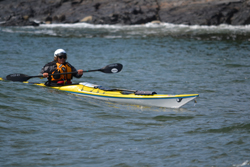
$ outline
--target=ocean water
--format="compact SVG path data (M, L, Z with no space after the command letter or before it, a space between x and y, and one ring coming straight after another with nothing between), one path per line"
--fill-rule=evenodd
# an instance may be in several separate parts
M196 103L191 102L179 109L174 109L139 106L107 102L73 95L55 90L18 82L0 81L0 166L6 167L67 166L76 167L80 166L125 167L199 166L214 167L233 167L250 166L250 55L250 26L231 26L227 25L213 26L197 26L175 25L166 23L131 26L107 25L93 25L81 23L82 24L66 24L44 25L37 27L0 27L0 77L15 73L22 73L28 75L37 75L46 63L53 60L53 54L56 49L63 48L68 52L68 60L75 68L85 70L98 69L112 63L120 63L124 66L122 72L115 74L106 74L99 72L85 73L82 78L72 80L76 82L88 82L104 86L118 88L156 91L157 93L176 94L198 93L200 95ZM29 82L45 82L45 79L33 78Z

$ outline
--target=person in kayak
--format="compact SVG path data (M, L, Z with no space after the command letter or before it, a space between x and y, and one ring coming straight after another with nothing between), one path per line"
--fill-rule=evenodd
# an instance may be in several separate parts
M67 54L65 50L61 49L57 49L54 53L54 61L47 63L42 69L40 73L42 74L44 78L48 77L48 81L44 84L48 86L55 85L61 85L72 84L71 79L74 77L79 78L83 75L83 71L82 69L76 70L70 63L66 62L67 56ZM49 74L67 73L68 72L76 72L72 74L59 75L55 75L49 76Z

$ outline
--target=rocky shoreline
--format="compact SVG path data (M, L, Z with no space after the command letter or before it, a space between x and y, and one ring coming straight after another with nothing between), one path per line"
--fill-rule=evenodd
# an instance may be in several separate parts
M19 1L13 0L0 0L0 26L39 26L40 24L63 23L75 23L84 22L94 24L116 24L127 25L144 24L150 22L160 23L161 22L165 22L177 24L196 25L218 25L222 24L237 25L246 25L250 24L250 0L23 0Z

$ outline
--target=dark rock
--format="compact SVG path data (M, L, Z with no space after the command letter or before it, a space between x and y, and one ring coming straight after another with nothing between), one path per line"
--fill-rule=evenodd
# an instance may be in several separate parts
M214 0L35 0L24 0L20 1L12 0L0 0L0 25L5 26L30 25L34 24L35 25L40 24L37 22L58 23L76 23L82 21L94 24L124 24L128 25L139 24L143 24L157 20L163 22L178 24L197 25L217 25L222 24L243 25L250 24L250 0L220 0L222 1Z
M58 21L61 22L65 21L66 17L64 14L58 16Z
M193 3L189 1L190 3L186 2L181 5L174 6L170 4L164 4L164 3L159 6L161 6L160 15L161 21L166 22L181 24L184 23L192 25L196 24L199 25L209 25L230 24L234 24L243 25L247 22L243 20L245 20L247 15L243 16L244 15L238 16L238 13L245 11L245 12L249 11L249 7L246 6L244 1L236 0L228 0L226 1L211 1L208 3ZM234 19L238 20L238 19L234 18L237 16L242 19L242 21L242 22L235 23Z
M8 21L3 23L4 26L39 26L39 23L37 23L33 21L25 20L25 19L18 16L15 16L11 17Z
M94 4L95 11L97 11L99 8L101 4L99 3L95 3L97 4Z
M52 22L52 17L51 16L47 16L45 19L45 22L49 21Z
M233 16L232 19L231 24L234 25L246 25L250 24L250 7L249 10L240 11Z
M73 5L79 4L83 1L81 0L74 0L70 3Z

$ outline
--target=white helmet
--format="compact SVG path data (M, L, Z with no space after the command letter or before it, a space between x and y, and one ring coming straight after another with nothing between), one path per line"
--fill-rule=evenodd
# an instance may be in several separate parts
M54 53L54 57L61 56L62 55L66 55L67 57L67 54L65 50L61 49L57 49Z

